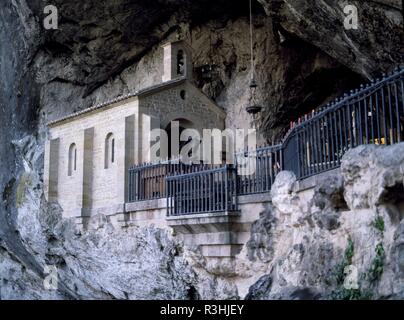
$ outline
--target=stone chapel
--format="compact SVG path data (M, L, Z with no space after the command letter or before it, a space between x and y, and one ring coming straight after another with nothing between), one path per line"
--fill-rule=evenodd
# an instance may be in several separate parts
M45 167L44 176L47 201L60 203L65 218L77 218L78 222L99 213L110 215L124 213L128 195L128 169L136 164L150 161L150 133L152 129L157 128L168 130L172 121L178 121L181 128L194 128L202 135L202 129L224 129L225 111L217 105L193 84L192 48L184 41L169 42L162 46L164 61L162 61L162 82L153 86L57 119L48 124L49 132L45 150Z

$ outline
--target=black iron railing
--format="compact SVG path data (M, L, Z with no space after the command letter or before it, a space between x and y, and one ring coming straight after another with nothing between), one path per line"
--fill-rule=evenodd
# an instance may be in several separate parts
M161 198L166 196L165 187L165 178L170 172L169 168L170 164L162 164L146 164L137 166L130 169L129 172L128 201L131 202Z
M249 194L266 192L270 191L271 187L278 172L282 171L282 165L283 161L282 156L282 145L277 145L273 146L269 146L255 149L255 150L240 152L235 155L238 176L237 183L237 190L238 194Z
M134 166L129 169L128 202L132 202L150 200L164 198L167 196L166 187L166 177L196 172L202 170L215 169L218 165L192 164L185 164L177 160L170 160L157 163L147 163Z
M237 172L233 166L225 165L216 169L202 170L195 172L166 177L167 191L167 216L187 215L200 213L215 212L229 212L237 210L237 188L236 184L237 178Z
M292 123L281 144L235 153L236 166L223 165L219 166L197 165L187 165L176 162L142 165L129 170L129 202L167 197L167 214L171 216L206 212L229 211L237 210L237 195L269 192L278 172L285 170L293 171L299 180L339 167L344 153L349 149L362 144L377 144L388 145L404 141L404 68L358 89L328 105L315 111Z
M348 149L365 144L375 144L390 145L404 141L404 70L396 70L393 74L378 81L369 84L358 89L313 113L294 123L282 143L283 147L283 169L293 171L299 179L307 177L339 167L343 155Z

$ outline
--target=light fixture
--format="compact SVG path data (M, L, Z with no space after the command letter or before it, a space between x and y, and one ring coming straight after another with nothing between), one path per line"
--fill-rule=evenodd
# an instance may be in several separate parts
M254 78L252 78L250 82L249 89L250 87L250 99L249 104L246 108L247 113L253 116L254 119L262 110L262 107L258 104L256 100L256 96L257 84Z
M218 69L217 71L218 66L215 64L205 63L207 64L202 65L200 71L201 69L201 74L203 79L206 81L210 81L214 79L218 76Z
M258 85L255 79L254 53L253 48L253 32L252 9L252 0L249 0L250 18L250 44L251 66L251 78L249 86L250 93L249 104L246 108L246 113L250 114L255 124L262 110L262 106L257 103L257 97L256 97Z
M201 66L201 72L202 78L206 81L210 81L215 80L218 76L219 74L218 65L214 63L214 52L213 48L212 35L213 31L211 30L209 34L209 47L208 60L205 64Z

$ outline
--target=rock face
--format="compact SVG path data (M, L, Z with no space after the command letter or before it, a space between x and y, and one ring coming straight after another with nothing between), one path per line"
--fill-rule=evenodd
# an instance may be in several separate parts
M107 222L105 217L94 217L94 219L100 218L96 223L92 223L90 230L84 234L79 234L72 223L59 226L59 233L54 241L60 241L60 247L57 243L47 255L49 260L56 263L60 268L60 277L64 284L80 298L91 299L193 299L198 298L194 284L196 283L195 274L182 257L181 248L166 231L152 228L140 229L114 230L111 224Z
M273 16L275 21L283 29L316 46L344 65L369 78L379 75L380 70L390 69L391 63L402 63L404 51L403 42L403 29L402 0L394 0L361 1L355 0L349 2L341 0L337 0L332 3L326 0L312 1L288 0L260 0L267 13ZM348 15L343 10L348 5L354 5L358 12L358 28L347 30L344 26L344 20Z
M401 285L402 285L402 280L404 277L404 224L402 220L399 226L396 231L394 235L394 241L391 252L391 262L393 266L393 272L395 272L397 279L399 279L398 285ZM404 291L402 287L400 288L397 286L398 289L396 294L392 296L395 298L402 298Z
M81 3L71 0L52 1L59 13L59 30L44 30L43 25L45 0L0 2L0 191L0 264L1 298L50 298L111 297L145 298L150 296L140 278L138 288L131 288L112 277L100 282L100 269L88 270L72 256L74 250L89 254L90 261L99 268L112 261L114 270L128 269L127 277L131 277L136 268L130 268L134 256L126 252L130 247L108 249L129 257L121 262L111 256L106 260L98 260L94 255L103 251L96 244L108 246L103 238L116 237L107 223L88 234L72 236L70 242L55 230L71 230L60 219L59 208L50 206L43 198L42 171L43 148L47 132L45 124L50 120L135 90L161 82L161 42L182 37L194 47L195 81L200 88L228 112L227 125L245 128L250 121L243 110L249 102L248 83L250 75L249 64L248 9L244 0L206 0L197 2L188 0L131 1L119 0L101 2L92 0ZM259 285L259 289L269 287L270 294L250 293L255 297L280 297L283 291L275 288L284 282L289 285L284 295L300 297L318 297L313 287L324 288L315 279L326 273L317 263L310 265L305 291L300 291L301 280L291 268L296 262L286 261L275 268L272 263L281 254L274 241L284 234L286 246L291 247L290 258L300 262L321 252L323 260L343 248L346 240L319 245L331 233L342 233L347 219L349 231L355 223L340 213L346 202L352 210L381 210L389 230L389 241L395 238L391 256L394 278L402 268L402 236L398 230L393 233L402 216L397 208L401 188L395 177L404 170L375 156L371 166L365 161L357 167L347 156L343 171L347 182L343 189L346 201L341 201L341 187L335 192L327 186L317 190L312 202L303 200L293 190L293 177L288 174L279 177L279 190L274 189L274 208L262 213L262 219L256 222L250 242L236 266L243 289L231 279L222 279L194 265L188 268L185 261L191 253L181 251L167 233L157 230L128 230L121 240L129 244L129 237L140 237L150 248L132 253L141 255L148 251L157 255L155 262L147 260L159 280L154 285L155 295L161 298L227 298L244 297L252 283L271 269L290 272L287 276L276 276L271 272L271 286ZM356 86L365 79L377 76L403 62L403 24L400 0L352 1L359 8L360 30L345 31L342 26L344 1L337 1L335 6L326 1L276 0L260 0L254 3L254 40L256 75L259 86L258 101L265 107L261 131L268 141L276 140L290 121ZM43 289L44 266L52 262L61 269L60 288L56 293ZM380 174L366 188L374 187L370 194L360 190L365 182L357 172L371 173L376 166ZM290 242L294 228L307 228L308 236ZM206 63L216 65L216 72L208 80L201 71ZM157 263L171 266L166 270L157 270ZM385 289L386 296L397 294L397 290ZM317 210L306 216L310 206L317 206ZM310 235L311 228L318 229L319 236ZM359 214L358 221L369 222ZM160 293L158 286L168 288Z
M271 236L264 239L271 248L271 256L260 257L258 248L250 248L249 256L257 256L259 259L250 259L251 265L263 264L267 265L267 274L262 276L250 288L247 298L256 299L334 299L403 298L403 224L402 220L404 211L402 194L403 178L402 167L404 162L402 158L404 143L393 146L362 146L349 151L344 155L340 173L331 173L318 183L312 192L296 192L296 180L293 174L284 171L278 175L271 191L274 206L259 219L255 225L266 224L270 215L273 223L260 234L264 237L270 232ZM252 233L251 239L257 239L256 233ZM397 190L401 190L401 196L398 195ZM353 286L348 283L358 284Z
M347 152L341 165L341 169L345 179L345 198L350 207L357 209L364 208L373 208L381 204L393 201L402 201L404 196L404 145L400 144L393 148L388 148L373 146L361 146Z
M393 146L361 146L346 153L340 172L331 173L321 179L313 189L304 191L298 190L294 173L280 172L271 191L273 202L252 226L250 239L234 261L207 264L197 250L185 247L174 239L170 232L150 226L146 228L131 227L117 230L103 214L92 217L87 231L80 231L72 220L62 220L59 206L34 203L35 195L29 185L37 182L34 174L27 174L26 185L21 192L21 205L18 210L17 227L25 247L41 266L57 267L58 290L46 290L43 284L47 274L40 276L28 267L3 243L0 247L1 298L50 299L257 299L403 299L404 249L404 199L389 194L394 188L383 182L394 173L395 184L402 186L402 161L397 161L397 154L401 154L404 143ZM384 194L383 198L369 204L369 197L356 196L362 203L351 201L352 190L362 190L363 194ZM365 176L374 183L372 192L361 188ZM20 147L31 145L27 140L16 142ZM29 153L32 159L37 159L34 154Z
M272 17L275 29L280 31L288 41L293 42L295 37L313 45L333 59L366 79L372 79L381 76L380 72L385 72L393 66L403 64L404 48L403 16L402 9L403 4L401 0L351 1L337 0L333 1L321 0L317 1L285 0L259 0L268 15ZM327 79L340 79L342 70L335 70L331 71L327 68L321 68L305 77L305 83L311 79L318 84L323 83L324 87L329 87ZM293 117L293 110L305 109L306 113L314 104L323 102L317 100L316 93L312 91L306 97L311 106L296 104L291 101L279 101L278 106L282 109L288 109L286 116ZM358 16L358 29L352 29L348 30L344 28L344 21L347 16L343 11L346 5L353 5L357 8ZM272 111L267 109L263 125L270 129L278 126L279 114L275 121ZM299 67L291 68L299 73ZM328 91L327 97L333 95Z

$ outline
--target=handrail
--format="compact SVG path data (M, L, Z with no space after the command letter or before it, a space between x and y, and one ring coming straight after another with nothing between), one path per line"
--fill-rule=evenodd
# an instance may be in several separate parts
M204 169L199 171L186 173L169 176L166 177L166 180L174 180L178 178L179 176L183 178L190 177L203 174L206 173L212 173L221 172L226 170L230 167L226 164L222 166L221 167L209 169L209 168Z
M284 157L287 161L283 165L283 169L293 171L299 179L330 170L339 166L343 153L347 150L358 145L371 143L384 144L394 144L404 140L403 118L404 114L404 69L396 68L390 76L384 75L382 79L363 85L331 103L319 109L311 115L307 115L301 120L291 122L291 127L282 139Z
M218 212L232 212L237 211L237 172L233 166L224 165L223 167L166 177L167 203L167 216L189 215L194 214Z
M400 77L404 77L404 67L400 68L397 67L390 75L383 74L383 78L381 80L379 79L373 80L369 83L365 85L361 84L359 88L350 91L350 94L346 93L341 97L337 98L332 102L329 103L325 106L318 108L316 113L311 117L299 123L295 121L293 121L292 127L285 135L281 140L283 145L283 142L292 132L308 123L316 120L320 118L329 112L335 111L337 109L343 106L346 101L352 100L364 94L373 90L373 92L379 89L384 84L390 81L399 79Z
M195 196L201 193L206 201L207 192L211 192L210 188L226 188L230 184L231 197L237 197L238 195L265 192L269 192L277 174L282 170L289 170L296 174L297 179L301 179L339 167L343 155L348 149L361 144L391 144L404 141L404 68L396 69L389 75L383 75L383 79L377 79L350 92L312 113L297 121L291 122L291 127L284 136L279 144L261 147L250 150L242 150L234 153L235 167L226 165L219 167L209 167L203 164L193 166L182 164L180 159L163 161L158 163L143 164L133 167L129 170L130 178L129 190L135 194L129 197L130 201L146 200L150 197L180 197L180 202L174 199L175 214L182 214L178 206L189 205L190 201L196 201L193 197L189 198L188 191L185 185L190 180L195 180L197 186L192 186ZM165 185L160 181L157 189L152 175L153 169L164 175ZM172 191L167 191L167 185L174 181L180 184L181 191L170 195ZM212 187L204 185L204 177L211 176ZM221 184L215 186L213 177L220 173ZM255 167L253 173L249 175L244 174L251 164ZM245 168L238 165L243 156L247 164ZM170 170L179 164L181 169L176 172ZM159 167L167 166L174 165L168 169L159 171ZM221 203L214 203L215 208L221 208ZM203 207L203 203L197 201L195 205ZM229 172L230 167L232 171L229 177L223 175ZM192 207L193 212L199 211ZM221 196L228 193L216 194ZM153 177L159 179L161 175Z

